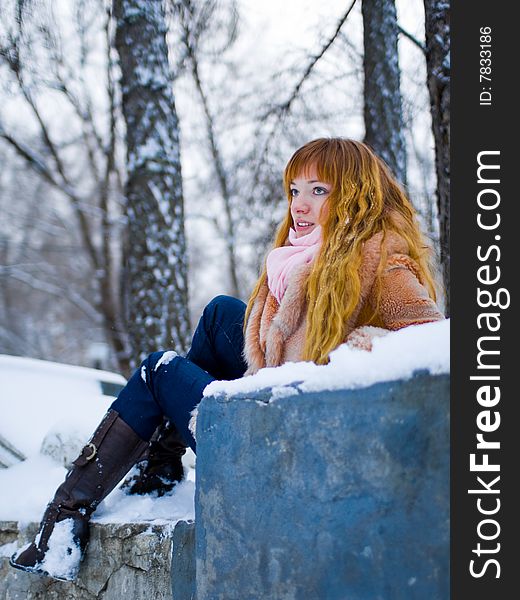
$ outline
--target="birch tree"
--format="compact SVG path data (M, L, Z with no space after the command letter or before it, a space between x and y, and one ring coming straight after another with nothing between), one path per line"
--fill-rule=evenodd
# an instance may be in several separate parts
M406 150L400 86L400 74L397 43L398 37L397 14L394 0L362 0L362 8L364 35L364 103L365 141L387 164L401 183L406 184Z
M444 0L424 0L425 17L427 81L429 91L432 121L432 127L435 145L435 163L437 179L437 201L440 236L440 256L445 292L445 308L448 316L450 312L450 155L450 34L449 3Z
M168 56L165 15L162 0L114 0L113 9L116 30L115 41L120 60L123 115L126 123L127 177L125 187L128 221L127 286L128 310L128 329L134 357L142 357L154 350L172 348L180 352L187 348L189 335L188 296L183 197L179 142L179 126L175 106Z

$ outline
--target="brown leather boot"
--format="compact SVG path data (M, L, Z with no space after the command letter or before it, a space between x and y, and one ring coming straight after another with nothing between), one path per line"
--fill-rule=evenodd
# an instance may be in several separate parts
M174 486L184 478L184 470L182 458L186 451L186 443L172 422L164 421L158 429L155 440L151 441L147 452L137 466L139 471L124 482L122 488L126 488L126 493L141 495L156 493L159 497L172 490Z
M10 558L11 566L25 571L39 573L61 580L75 580L89 539L89 518L99 504L111 491L139 458L148 445L121 419L116 411L110 409L107 413L69 472L44 513L36 540Z

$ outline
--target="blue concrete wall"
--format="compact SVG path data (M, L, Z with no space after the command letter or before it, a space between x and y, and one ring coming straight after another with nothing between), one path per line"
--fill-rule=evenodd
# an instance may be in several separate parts
M172 538L172 551L171 570L172 600L195 600L195 527L193 522L179 521L175 526Z
M403 381L376 384L366 389L303 394L265 403L270 391L229 399L205 398L200 407L197 428L196 545L197 600L237 599L314 600L446 600L449 596L449 377L422 375Z

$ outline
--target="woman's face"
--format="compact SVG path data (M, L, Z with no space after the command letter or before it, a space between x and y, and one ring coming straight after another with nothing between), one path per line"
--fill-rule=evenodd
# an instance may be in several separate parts
M331 190L331 185L318 179L317 173L315 167L310 167L305 174L301 173L295 179L290 182L290 192L292 199L290 208L293 221L293 227L296 233L296 237L301 237L310 233L319 225L323 223L327 216L327 209L326 202Z

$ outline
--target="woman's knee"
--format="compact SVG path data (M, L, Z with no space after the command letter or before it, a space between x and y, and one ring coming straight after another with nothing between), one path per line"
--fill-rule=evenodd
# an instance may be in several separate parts
M141 376L146 383L149 379L148 374L153 374L162 365L167 365L175 358L179 356L178 353L172 350L151 352L142 362L140 367L141 371Z
M217 317L243 318L244 312L245 314L246 304L242 301L234 297L226 295L218 295L211 300L206 306L204 310L205 316L211 319Z

